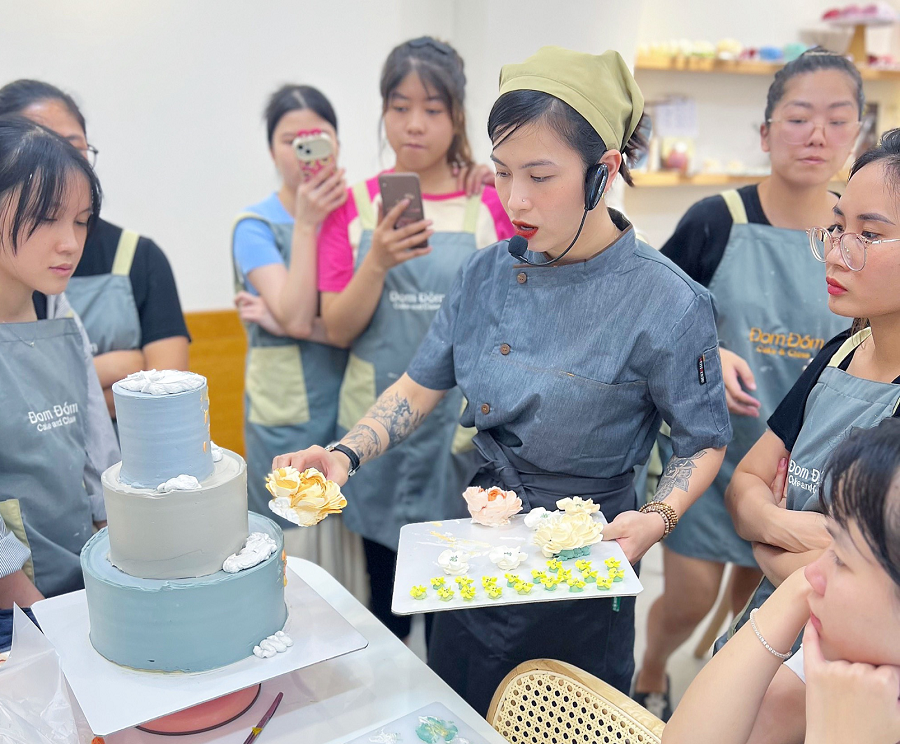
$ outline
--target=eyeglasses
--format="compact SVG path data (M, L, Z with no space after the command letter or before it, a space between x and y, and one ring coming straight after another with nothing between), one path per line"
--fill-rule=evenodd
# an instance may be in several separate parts
M87 145L84 147L79 147L77 148L84 156L92 168L96 165L97 157L99 152L98 149L91 145Z
M860 271L865 267L868 247L886 243L900 242L900 238L871 240L861 235L850 233L844 233L839 236L833 235L829 229L818 227L807 230L811 251L817 260L824 263L828 255L837 243L840 248L841 256L848 269L856 272Z
M778 129L781 139L788 145L801 145L808 142L817 128L821 128L827 141L836 145L843 145L848 143L858 135L861 125L861 121L824 121L800 116L786 119L767 119L767 124L777 123L781 125Z

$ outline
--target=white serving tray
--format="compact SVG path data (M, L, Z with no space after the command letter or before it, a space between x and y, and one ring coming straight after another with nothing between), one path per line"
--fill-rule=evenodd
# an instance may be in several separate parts
M471 518L409 524L401 528L391 612L402 615L481 607L579 599L610 598L620 596L634 596L644 589L618 543L614 541L604 541L591 546L591 554L586 557L600 576L606 575L605 559L618 558L625 573L622 582L615 582L610 590L600 591L594 583L588 583L581 592L573 592L563 583L550 592L536 584L528 595L520 595L512 588L507 586L506 573L518 574L525 582L531 582L533 569L547 572L547 559L533 542L534 532L524 525L524 515L517 515L504 527L489 527L473 523ZM462 550L470 554L467 576L474 580L475 596L470 602L462 599L454 576L446 575L437 562L438 556L446 549ZM513 571L502 571L489 560L488 551L496 546L510 547L517 546L529 557ZM431 583L432 577L443 577L455 593L450 601L441 601ZM482 576L494 576L504 593L497 599L489 598L482 585ZM409 594L413 585L424 585L427 590L426 599L416 600ZM574 560L563 562L563 567L571 570L573 576L581 577Z
M290 612L284 631L295 641L293 646L269 659L262 659L252 656L222 668L200 673L142 672L118 665L102 657L90 644L88 610L84 590L37 602L32 609L46 636L55 646L68 682L95 735L102 736L164 716L293 671L365 648L369 643L342 616L288 568L285 598Z

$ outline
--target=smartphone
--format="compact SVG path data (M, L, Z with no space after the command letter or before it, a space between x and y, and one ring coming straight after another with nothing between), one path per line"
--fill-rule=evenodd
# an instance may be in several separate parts
M332 138L326 133L318 129L298 131L292 143L293 148L300 163L303 183L307 181L326 167L334 164L334 150Z
M384 215L386 214L404 199L409 199L409 204L403 211L395 224L395 228L400 228L424 219L424 209L419 178L416 173L405 173L399 174L387 173L379 176L379 187L381 195ZM424 248L428 245L426 240L412 248Z

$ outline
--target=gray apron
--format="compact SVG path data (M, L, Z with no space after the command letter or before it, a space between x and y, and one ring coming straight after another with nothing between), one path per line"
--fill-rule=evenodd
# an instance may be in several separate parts
M67 286L66 295L72 307L80 317L91 342L92 352L95 356L114 351L133 350L142 348L142 330L131 283L130 274L139 236L135 231L123 230L121 234L110 273L91 276L76 276L71 278Z
M516 665L535 658L549 658L569 662L600 678L627 694L634 671L634 597L624 597L617 600L598 599L551 602L436 613L428 650L428 663L433 670L482 715L486 715L494 692L502 680ZM637 502L633 470L614 478L592 478L547 472L526 462L494 439L489 431L478 431L474 440L485 463L471 484L486 487L497 485L516 492L523 501L523 510L541 507L554 510L558 499L568 496L592 498L610 522L621 512L635 509Z
M83 482L87 454L85 441L88 389L82 337L74 318L63 318L27 323L0 324L0 440L0 515L11 530L32 552L31 562L24 569L44 596L52 596L84 588L79 553L93 532L91 504Z
M868 429L876 426L884 419L896 414L900 401L900 384L876 382L856 377L840 368L841 363L872 333L868 327L847 340L836 353L821 374L807 401L802 428L790 455L787 490L787 508L794 510L821 512L820 487L825 466L832 451L856 429ZM776 588L764 577L744 612L731 629L729 637L746 623L751 609L761 606Z
M347 356L347 351L310 341L274 336L255 324L247 324L248 352L245 373L245 448L248 477L248 498L251 511L268 515L284 528L296 526L270 513L267 505L271 497L265 487L265 480L275 456L315 445L325 446L334 440L339 391ZM270 222L257 214L247 212L237 217L234 227L246 219L257 220L267 225L273 233L276 245L286 264L290 263L293 225ZM238 266L234 264L236 289L245 289Z
M343 489L349 503L343 513L347 529L396 551L401 527L405 524L455 516L462 502L461 493L477 470L477 459L470 440L475 430L462 430L458 423L463 406L463 394L457 388L451 389L411 437L368 464ZM469 198L461 232L437 232L428 239L432 252L394 267L387 273L381 298L368 328L353 342L341 391L337 435L342 436L360 420L383 392L402 376L465 260L477 250L475 232L481 197ZM356 258L357 268L371 248L376 215L365 183L352 188L363 230Z
M738 464L766 431L766 421L825 343L847 327L847 320L830 312L825 291L825 266L813 259L805 232L748 223L743 203L737 190L721 194L732 214L733 224L723 257L708 287L716 299L717 327L721 346L746 360L754 374L758 389L753 394L761 403L759 418L732 414L733 439L728 446L723 464L711 486L680 519L678 528L666 540L665 546L682 555L720 563L731 562L741 566L756 567L750 544L739 537L724 503L724 494ZM661 437L660 457L665 464L671 456L671 446Z

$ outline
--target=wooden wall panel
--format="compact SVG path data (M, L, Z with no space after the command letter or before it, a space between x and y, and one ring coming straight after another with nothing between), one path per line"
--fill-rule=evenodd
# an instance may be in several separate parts
M186 313L185 317L192 340L190 347L190 370L206 377L209 382L211 437L216 444L244 456L243 425L243 401L245 358L247 346L246 335L236 310L213 311Z

